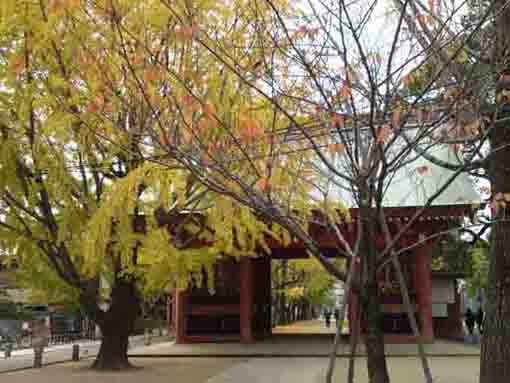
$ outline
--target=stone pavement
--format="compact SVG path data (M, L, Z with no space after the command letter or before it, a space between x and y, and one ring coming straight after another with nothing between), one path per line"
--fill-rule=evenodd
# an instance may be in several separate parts
M274 383L323 383L325 370L328 361L326 358L154 358L135 359L131 360L138 368L124 372L114 372L100 373L88 369L89 361L48 366L39 370L28 370L2 374L1 378L3 382L14 383L66 383L137 383L141 382L154 383ZM479 361L477 357L464 356L462 357L434 358L429 359L435 383L476 383L478 379ZM411 383L423 381L423 375L418 358L389 358L388 361L392 383ZM357 358L356 363L356 383L367 383L366 364L365 358ZM339 358L337 362L335 381L345 381L347 366L347 358Z
M320 357L329 355L334 337L334 327L326 328L323 321L304 321L285 326L274 328L274 335L270 338L247 345L238 343L223 343L183 344L175 345L171 343L163 343L138 352L133 349L132 356L141 356L145 355L164 356L229 357ZM479 356L481 350L471 344L437 339L434 343L425 345L425 349L428 355L438 356ZM415 344L387 344L386 349L387 356L417 356L417 348ZM338 351L338 356L347 356L351 353L347 337L344 337ZM365 355L365 349L363 344L358 344L358 355Z
M1 374L0 378L2 382L11 383L89 383L138 383L142 382L153 383L166 383L170 382L181 383L202 383L219 374L229 367L239 363L239 360L217 359L185 359L174 358L170 359L154 359L132 360L133 364L138 367L124 372L99 372L89 369L92 360L48 366L38 370L33 369Z
M29 370L0 374L1 382L16 383L68 383L137 383L141 382L158 383L323 383L325 371L328 364L328 355L333 338L333 333L318 333L312 329L317 326L323 326L322 322L302 322L277 331L278 335L264 341L248 345L242 345L238 343L179 345L168 342L141 347L134 347L131 351L131 361L138 368L118 373L100 373L87 369L92 360L47 366L39 370ZM426 345L429 361L434 377L434 383L474 383L478 382L479 366L479 348L458 342L450 342L438 340L434 344ZM392 383L411 383L424 381L420 362L416 355L416 345L387 345L388 363ZM345 381L347 371L349 346L346 338L340 349L335 376L335 382ZM368 383L363 346L359 345L360 353L356 360L356 383Z
M325 322L322 320L315 320L299 321L288 325L276 326L272 331L274 335L283 334L294 334L296 335L301 334L305 335L320 334L335 334L336 328L334 324L335 323L334 318L330 327L329 328L325 326Z

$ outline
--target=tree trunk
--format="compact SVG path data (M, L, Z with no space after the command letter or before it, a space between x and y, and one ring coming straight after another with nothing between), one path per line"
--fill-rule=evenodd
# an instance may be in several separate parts
M494 225L491 234L491 240L489 280L486 318L482 340L480 383L497 383L510 382L510 222L499 222Z
M381 306L379 290L375 280L368 284L362 292L361 307L362 319L366 324L365 342L367 355L367 365L370 383L387 383L390 381L386 362L383 332L381 326Z
M99 352L91 368L102 370L120 370L132 367L128 360L128 349L129 337L134 328L135 321L140 309L140 300L138 296L134 282L117 279L112 289L111 296L111 306L98 323L102 333L102 341Z
M373 239L376 234L376 229L375 225L377 221L376 210L368 206L360 206L360 213L362 235L360 244L359 253L361 257L361 290L359 295L362 320L366 325L365 341L367 356L367 366L370 383L387 383L390 381L386 361L384 340L382 328L381 307L381 298L379 289L377 283L377 252L375 248ZM369 201L368 192L361 194L361 201Z
M127 354L129 337L129 332L125 332L123 333L117 329L113 330L112 328L102 328L103 336L99 352L92 366L92 368L100 370L120 370L132 367L128 360Z
M490 259L486 306L486 318L482 340L480 378L480 383L497 383L510 382L510 225L507 208L500 209L496 216L496 222L492 227L490 238ZM510 125L508 122L494 127L490 134L491 149L488 173L491 183L492 195L510 193ZM494 9L498 14L495 22L496 36L493 67L506 69L499 73L507 77L510 73L510 68L508 68L510 21L510 12L506 0L495 0ZM498 109L497 120L510 117L510 101L497 97ZM508 86L504 80L496 86L499 96Z

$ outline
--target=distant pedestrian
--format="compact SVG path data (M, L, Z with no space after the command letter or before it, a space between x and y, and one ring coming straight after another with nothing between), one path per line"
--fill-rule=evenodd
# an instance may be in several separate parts
M32 346L34 350L34 363L33 367L38 368L42 367L42 357L44 350L44 348L48 346L50 335L50 330L46 322L46 318L37 318L32 323Z
M485 316L482 308L481 305L477 312L475 320L480 334L481 336L483 333L483 327Z
M329 328L330 326L331 316L331 312L328 310L326 310L324 314L326 327Z
M337 309L334 310L334 316L336 325L338 328L339 320L339 310Z
M475 317L473 313L470 308L468 308L465 314L465 323L470 335L473 336L474 329L475 323Z

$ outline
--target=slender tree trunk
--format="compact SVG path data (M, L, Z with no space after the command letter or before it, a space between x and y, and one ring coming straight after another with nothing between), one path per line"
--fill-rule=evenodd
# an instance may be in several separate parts
M353 333L351 326L350 345L350 350L348 370L347 379L347 383L354 383L355 369L355 361L357 346L359 341L358 336L359 332L357 328ZM361 314L360 309L358 306L356 316L358 319ZM350 326L355 325L358 323L354 324L349 323Z
M138 296L134 282L117 279L112 289L111 296L111 306L105 314L103 320L97 321L102 333L102 341L99 352L91 368L101 370L120 370L132 367L128 360L128 351L129 337L133 330L135 321L140 309L140 300Z
M429 366L420 332L419 333L415 312L411 303L405 278L401 266L400 261L397 256L392 255L392 263L397 273L401 294L411 327L414 335L417 341L417 346L426 382L431 383L433 382L432 373Z
M497 222L493 225L490 236L490 260L487 292L485 326L482 341L480 376L480 383L497 383L510 382L510 232L509 211L508 207L500 209L496 217ZM506 0L495 0L494 9L498 16L495 22L496 36L493 66L502 71L497 74L502 75L496 85L498 98L496 97L498 110L497 115L497 120L510 117L510 100L501 94L510 87L507 80L510 70L508 64L510 41L510 10ZM488 173L491 183L492 195L510 193L510 124L507 122L494 127L490 134L491 148L490 159Z
M381 300L378 287L375 279L367 285L362 292L361 305L362 319L366 324L365 342L367 355L367 365L370 383L386 383L390 382L386 360L383 333L381 323Z
M370 383L386 383L390 382L385 354L384 338L382 328L381 298L379 288L377 284L377 253L375 248L373 239L376 234L376 229L375 225L377 221L376 213L375 209L365 206L360 206L360 213L362 236L360 244L361 266L361 290L359 295L362 321L366 324L365 342L367 354L367 366ZM368 194L362 195L362 200L369 201Z

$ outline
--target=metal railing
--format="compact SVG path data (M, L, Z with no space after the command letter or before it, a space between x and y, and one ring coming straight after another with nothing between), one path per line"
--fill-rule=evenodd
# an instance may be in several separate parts
M95 337L81 332L70 332L66 333L60 333L52 334L49 339L48 342L49 345L55 345L68 344L79 341L95 340ZM32 347L32 335L21 335L0 341L0 350L7 350L5 349L17 350L28 349Z
M44 348L40 361L42 365L38 366L36 364L37 359L34 350L30 348L16 349L4 349L0 354L0 373L4 372L36 367L58 363L72 361L76 361L88 358L94 357L98 354L101 341L81 338L73 341L65 341L65 343L51 343L48 347ZM143 335L135 335L130 337L129 344L129 349L131 349L145 346L153 342L158 343L164 341L168 341L168 334L165 329L163 336L159 336L159 331L152 335L147 332ZM56 336L54 340L57 341Z

